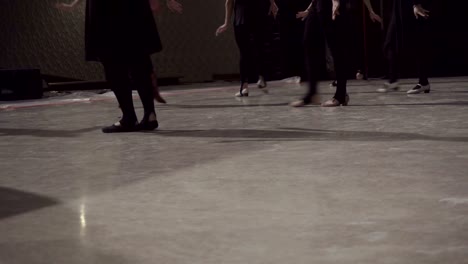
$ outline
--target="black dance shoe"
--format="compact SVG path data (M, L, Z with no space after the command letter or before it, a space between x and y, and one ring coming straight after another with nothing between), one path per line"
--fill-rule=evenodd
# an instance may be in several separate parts
M138 127L136 122L134 125L125 125L120 121L110 126L102 128L102 132L105 133L123 133L134 132L138 131Z
M159 126L155 112L150 114L145 114L145 115L141 121L137 126L138 126L139 131L152 131L158 128ZM151 121L149 120L152 119Z

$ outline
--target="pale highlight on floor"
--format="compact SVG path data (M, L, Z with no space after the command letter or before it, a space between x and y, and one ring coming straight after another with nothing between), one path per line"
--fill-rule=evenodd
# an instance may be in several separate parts
M169 105L158 106L159 130L155 132L112 135L102 134L99 128L117 121L119 115L116 103L109 97L64 101L58 98L52 103L3 104L0 115L0 263L5 264L91 264L118 264L309 264L316 263L415 264L468 263L468 78L433 79L431 94L407 96L405 92L382 94L374 93L380 82L353 82L350 86L351 106L325 109L316 106L294 109L286 104L301 96L305 87L273 82L268 96L252 87L249 98L235 99L236 86L172 91L164 93ZM330 98L332 91L325 82L322 86L323 99ZM409 80L403 89L412 88Z

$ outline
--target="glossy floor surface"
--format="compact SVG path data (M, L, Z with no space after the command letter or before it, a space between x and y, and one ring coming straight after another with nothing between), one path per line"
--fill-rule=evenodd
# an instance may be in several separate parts
M155 132L112 135L100 133L100 127L118 121L118 108L111 96L79 94L39 101L0 104L0 264L78 264L115 264L119 263L146 264L307 264L315 263L414 264L468 263L468 78L433 79L431 94L407 96L405 91L380 95L374 91L380 83L352 82L349 88L351 102L349 107L325 108L314 106L297 109L291 108L286 104L301 95L304 88L282 83L271 83L270 94L264 95L257 89L251 89L249 98L237 99L233 97L238 88L232 86L177 90L165 93L168 105L158 106L159 130ZM323 99L330 98L332 91L324 82L322 89ZM411 80L402 89L411 89Z

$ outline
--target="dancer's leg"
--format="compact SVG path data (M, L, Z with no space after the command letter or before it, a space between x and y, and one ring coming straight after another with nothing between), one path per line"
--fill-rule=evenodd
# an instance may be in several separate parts
M106 133L119 132L123 132L134 131L134 129L137 119L133 104L132 91L130 85L128 66L127 62L123 61L111 60L104 60L103 63L106 79L117 99L121 109L122 113L122 119L120 120L120 124L122 129L119 129L119 125L116 125L102 129Z

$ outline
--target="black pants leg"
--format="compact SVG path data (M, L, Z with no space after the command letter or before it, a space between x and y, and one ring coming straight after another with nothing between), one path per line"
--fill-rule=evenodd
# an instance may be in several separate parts
M337 88L334 97L337 100L342 103L344 102L347 94L347 81L350 71L349 67L350 63L348 61L350 45L347 44L349 33L348 27L349 19L348 14L342 14L337 17L335 21L328 20L327 18L324 18L325 22L324 23L326 40L329 45L332 56L334 60L334 64L337 84Z
M402 40L403 36L401 30L402 27L401 22L401 18L396 0L388 6L392 11L388 17L389 22L386 26L386 31L384 45L384 54L387 60L389 68L388 74L389 82L393 83L397 82L399 78L400 68L400 55L402 51Z
M306 65L307 76L309 81L308 93L303 97L303 101L308 105L311 101L312 97L317 94L317 84L320 78L320 73L324 72L323 71L323 67L325 62L325 47L326 43L324 30L318 14L313 11L306 20L304 35L304 46Z
M123 115L121 121L123 125L133 126L137 121L137 117L134 108L133 100L132 95L132 90L130 84L130 78L128 69L129 67L128 62L108 59L101 61L104 67L106 79L117 99L121 109Z
M305 23L295 17L297 12L301 11L303 10L295 10L290 7L281 9L279 15L280 21L280 25L282 64L282 70L284 77L299 76L304 77L305 68L304 57L303 39L305 27Z
M248 83L251 71L252 61L252 51L250 39L250 28L246 25L235 25L234 28L236 42L240 53L240 67L241 83Z
M349 65L347 56L348 46L346 45L347 27L346 23L347 21L344 15L339 16L334 22L328 14L312 12L307 19L304 40L306 63L309 81L309 91L303 99L305 103L310 103L311 98L317 93L317 83L320 77L320 74L324 68L324 62L326 55L325 46L328 44L333 57L337 82L337 89L334 98L343 104L347 94L347 78Z
M429 83L428 79L430 64L430 58L431 54L430 49L430 21L426 19L420 18L416 21L416 26L415 39L413 45L414 54L416 55L416 59L417 65L418 70L419 84L424 85L428 85Z
M265 46L267 35L267 24L266 22L268 18L266 17L258 21L253 26L252 24L253 29L254 51L253 57L255 60L255 71L256 75L265 77L266 72L265 57Z
M144 110L144 118L148 118L151 113L155 113L154 98L152 77L153 71L153 67L150 56L143 56L132 58L129 64L129 72L132 79L138 91Z

